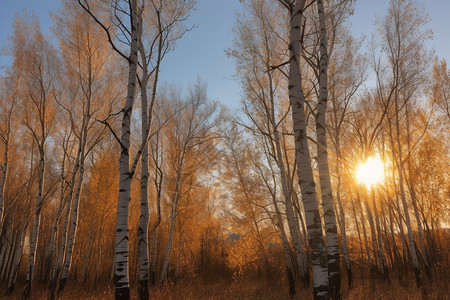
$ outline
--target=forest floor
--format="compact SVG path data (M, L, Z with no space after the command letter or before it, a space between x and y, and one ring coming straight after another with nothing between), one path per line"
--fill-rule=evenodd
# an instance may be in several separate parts
M193 299L208 300L242 300L247 299L276 300L291 299L312 300L312 290L308 288L298 288L295 298L289 297L286 280L279 274L269 279L255 277L225 278L209 277L205 279L198 278L181 279L175 283L169 283L160 288L156 287L150 289L150 299L177 300ZM414 278L410 275L404 275L401 281L394 276L389 282L380 275L373 277L366 273L363 277L360 272L355 272L352 287L348 287L345 278L342 287L342 298L352 300L382 300L387 299L404 300L450 300L450 270L446 268L439 268L439 271L434 271L431 280L424 279L421 288L417 287ZM95 289L84 286L68 285L58 299L65 300L114 299L114 287L110 285ZM0 299L21 300L22 284L18 284L13 294L6 297L0 287ZM48 293L36 286L32 292L31 300L41 300L48 299ZM138 299L137 287L131 287L131 299Z
M270 281L264 280L225 280L212 283L206 283L199 279L187 281L181 281L175 284L168 284L161 288L150 289L150 299L178 300L191 299L213 300L246 299L260 299L265 300L290 299L284 280L276 280ZM450 300L449 279L447 274L441 274L445 276L433 280L433 284L426 282L420 290L412 280L409 284L404 282L401 284L397 281L386 282L380 279L362 282L359 278L355 278L354 285L349 289L344 286L343 299L357 300L386 299L396 299L419 300L423 299L438 300ZM114 299L114 290L112 286L106 287L105 289L89 290L78 287L68 286L59 298L64 300L87 299ZM312 299L310 290L304 289L297 292L295 299ZM47 294L43 291L36 291L31 300L47 299ZM12 296L0 296L0 299L20 300L20 293L19 289ZM136 288L132 288L132 299L137 299Z

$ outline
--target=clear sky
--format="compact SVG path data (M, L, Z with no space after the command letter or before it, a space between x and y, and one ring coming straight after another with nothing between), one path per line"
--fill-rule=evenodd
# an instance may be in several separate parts
M233 108L238 108L241 96L240 85L239 81L233 77L235 70L234 61L226 57L225 50L232 45L232 29L237 13L242 7L238 0L198 0L195 11L191 13L189 24L198 25L195 29L185 35L182 40L178 41L175 51L166 57L162 65L161 80L171 83L175 83L179 88L185 88L192 83L199 77L207 82L209 97L214 100L219 100ZM4 47L7 43L7 36L12 34L11 24L15 14L25 9L34 13L39 17L44 34L51 35L49 28L52 23L49 15L49 11L55 11L60 7L59 0L16 0L12 1L0 0L0 46ZM434 40L429 44L435 48L437 56L450 62L450 19L449 15L450 7L450 0L421 0L431 18L429 26L434 31ZM364 34L369 38L374 28L375 16L383 16L387 9L389 0L358 0L356 6L354 14L351 18L353 34L358 35ZM9 65L10 58L6 56L0 56L0 66Z

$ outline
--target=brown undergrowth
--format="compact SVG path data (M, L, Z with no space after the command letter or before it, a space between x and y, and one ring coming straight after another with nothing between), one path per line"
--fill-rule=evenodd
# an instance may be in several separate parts
M169 283L160 288L151 288L150 293L150 299L176 300L193 299L210 300L222 300L235 299L239 300L250 299L273 300L280 299L290 299L286 286L285 280L281 278L265 279L247 279L243 278L208 281L197 278L181 280L176 283ZM350 288L343 286L343 299L356 300L388 299L423 300L450 300L449 275L448 269L433 273L433 280L425 280L419 289L412 277L406 276L400 281L394 278L388 281L383 278L370 279L366 276L355 276L354 285ZM81 286L72 285L67 287L59 299L65 300L92 299L114 299L114 286L107 286L94 290L85 289ZM307 289L298 289L295 299L312 300L311 291ZM34 291L31 300L47 299L47 293L43 290ZM19 300L21 295L18 289L13 295L7 296L0 294L0 299ZM136 287L132 287L131 299L137 299Z

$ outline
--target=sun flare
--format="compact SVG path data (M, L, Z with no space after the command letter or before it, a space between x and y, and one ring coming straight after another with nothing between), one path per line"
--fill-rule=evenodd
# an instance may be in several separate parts
M383 163L379 157L375 156L376 157L371 157L365 162L359 165L356 171L356 177L359 183L364 183L369 190L374 184L381 183L384 179L384 170Z

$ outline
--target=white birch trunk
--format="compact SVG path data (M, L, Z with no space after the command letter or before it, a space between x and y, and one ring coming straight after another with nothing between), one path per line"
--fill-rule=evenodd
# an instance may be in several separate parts
M64 200L61 199L62 203L61 214L65 205L66 207L64 222L59 249L58 256L53 269L49 287L50 291L50 299L54 299L59 280L60 280L65 262L67 251L68 241L70 237L69 225L71 221L70 219L74 199L73 194L75 186L77 182L77 174L80 168L83 154L83 146L81 142L78 148L77 153L72 171L71 178L66 192L62 186L61 187L61 197L64 197ZM65 191L67 195L63 195ZM64 181L63 177L61 180Z
M53 223L50 243L49 248L50 257L52 258L50 273L49 284L48 288L49 288L51 294L50 298L53 299L54 297L54 287L56 276L56 271L58 258L57 251L58 229L58 224L61 218L64 207L64 198L65 182L64 178L65 168L66 155L64 155L63 160L61 166L60 191L60 196L57 214L57 216Z
M30 240L29 255L28 259L26 279L26 284L23 296L24 299L29 299L31 294L31 290L33 283L35 267L36 256L36 252L38 240L40 225L40 220L42 205L43 200L42 197L44 186L45 159L44 145L41 145L39 151L40 154L38 178L39 182L34 215L34 221L31 235Z
M74 242L75 244L76 230L77 232L78 217L79 203L84 173L84 150L82 150L80 167L80 171L78 176L77 183L72 205L72 211L70 228L69 233L69 237L67 241L65 260L60 279L59 283L58 292L59 294L64 289L68 276L71 264Z
M137 238L138 242L139 274L139 294L140 300L144 300L148 299L149 293L148 289L149 273L148 233L149 217L148 186L148 180L149 176L148 167L148 145L145 146L142 153L141 162L141 190L140 197L141 201L140 208L140 216L138 228L138 234ZM141 83L141 104L142 109L141 114L142 121L141 126L142 136L141 141L142 145L147 144L147 140L152 126L153 109L156 97L156 91L158 83L160 63L161 61L163 36L161 31L160 16L158 12L158 22L160 30L160 35L159 39L157 65L155 69L155 75L152 92L152 96L149 110L147 111L148 102L147 97L148 65L143 44L141 40L139 49L142 57L143 65L143 73ZM141 35L142 28L140 27L139 35Z
M327 247L330 298L334 299L341 299L340 293L341 287L340 268L339 245L337 233L337 227L333 201L328 160L328 153L326 123L326 118L328 98L328 60L327 33L325 19L325 12L322 0L317 0L318 13L320 26L319 70L319 92L316 123L317 145L317 157L319 172L320 185L325 226Z
M286 175L286 171L281 150L279 134L274 126L274 141L276 146L277 164L280 170L282 189L283 194L285 201L286 214L288 225L293 243L294 249L297 255L298 271L301 279L304 284L308 277L307 274L309 272L307 264L307 258L302 243L298 225L296 221L295 215L292 202L291 192L288 186Z
M316 194L309 149L307 140L306 121L304 106L305 99L302 88L300 68L301 38L301 29L305 0L297 0L291 13L290 28L290 43L289 47L290 51L289 86L289 97L291 104L295 143L297 169L302 198L304 206L309 240L312 254L313 286L314 299L329 299L329 288L327 263L325 242L323 237L320 214Z
M148 168L148 146L145 146L142 153L141 162L140 196L140 215L137 236L138 249L139 269L139 296L141 300L148 299L148 281L149 265L148 242L149 207L148 196L148 179L149 175ZM146 84L142 84L142 89L141 93L142 101L142 143L146 143L147 137L146 133L148 129L147 120L148 119L147 112L147 99L145 90L146 88Z
M127 98L122 111L123 117L121 127L121 131L120 145L121 149L119 170L120 174L116 229L115 262L114 280L115 284L115 296L116 300L126 300L130 299L128 254L129 248L129 209L132 175L130 171L130 137L132 110L135 96L136 86L137 61L138 47L138 23L137 0L130 0L131 43L129 57L129 68L127 94Z
M59 249L57 260L54 267L53 274L51 278L50 287L51 299L54 299L58 281L60 277L64 261L66 250L66 244L68 236L69 221L70 217L71 202L67 198L65 201L66 208L64 221Z
M298 224L297 224L293 207L292 198L292 190L289 185L286 175L286 170L280 142L280 135L277 128L275 117L274 94L271 75L268 71L268 76L270 88L270 100L271 104L270 111L271 123L273 131L273 140L275 144L275 148L277 160L276 161L279 169L283 195L285 200L285 205L287 221L294 247L297 256L298 270L301 281L307 285L308 278L307 273L309 273L306 254L303 246Z

